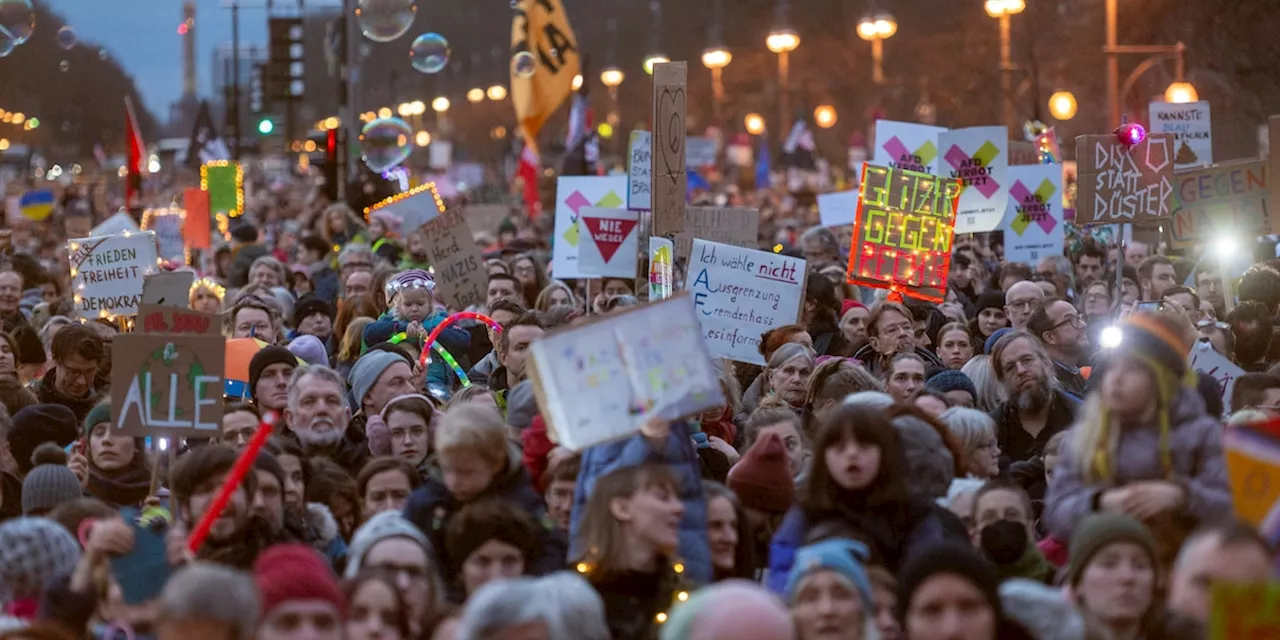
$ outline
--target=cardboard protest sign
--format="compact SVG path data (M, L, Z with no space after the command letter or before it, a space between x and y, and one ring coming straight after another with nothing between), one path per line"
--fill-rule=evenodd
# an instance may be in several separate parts
M135 314L141 301L144 279L158 268L154 233L140 232L104 237L94 237L70 240L68 245L73 297L79 317L86 319L103 318Z
M637 130L631 132L629 141L628 158L629 167L628 172L629 185L628 194L628 209L646 211L650 209L651 203L651 145L652 135L649 131Z
M1223 404L1229 408L1235 381L1245 373L1243 369L1224 356L1213 349L1208 342L1197 342L1190 355L1191 368L1214 378L1223 387Z
M561 176L557 183L555 219L551 268L556 279L568 279L585 277L577 267L580 238L580 227L577 220L583 207L618 209L625 208L628 189L628 176Z
M144 278L141 301L141 305L159 305L173 307L188 307L190 298L190 292L195 280L195 273L187 270L169 272L155 273Z
M1213 164L1210 106L1206 100L1188 103L1151 102L1149 106L1149 132L1172 135L1175 147L1174 158L1175 169L1180 169Z
M1043 258L1052 255L1061 255L1065 237L1065 223L1063 219L1063 209L1062 166L1057 164L1034 164L1009 167L1010 185L1007 212L1003 223L1005 246L1005 260L1035 265Z
M880 119L876 121L875 138L875 147L870 164L887 167L937 175L939 158L938 138L939 134L946 132L947 128L921 124L898 122Z
M833 227L853 224L856 218L861 193L857 188L848 191L824 193L817 196L817 203L821 227ZM858 176L860 181L861 165L858 166Z
M573 451L637 433L645 420L655 415L671 420L696 415L726 402L713 363L703 340L691 296L681 295L557 331L532 343L529 369L539 407L553 441Z
M621 209L607 209L584 207L579 212L580 237L578 268L580 273L593 277L611 277L634 278L636 274L639 242L638 212Z
M183 190L183 207L187 213L186 221L183 227L183 234L186 247L194 249L207 249L211 247L211 230L209 194L197 188L188 188Z
M473 305L483 304L485 300L487 281L482 254L474 239L472 231L462 210L455 208L447 211L424 225L423 234L427 243L430 262L435 271L436 284L440 289L443 298L451 308L461 310Z
M164 260L185 264L185 242L183 229L187 213L180 209L163 208L145 210L142 219L142 230L154 232L156 239L158 257Z
M144 303L139 308L135 325L139 333L156 334L191 335L222 338L221 329L221 316L217 314L210 314L192 310L184 307L166 306Z
M68 236L71 237L101 237L118 235L125 232L136 233L142 231L136 222L128 212L122 210L113 215L97 226L93 228L87 236Z
M364 208L366 220L374 212L383 211L401 219L401 234L406 235L411 234L444 212L445 206L434 182L428 182Z
M687 259L691 251L692 243L695 238L751 249L758 247L759 219L759 211L751 208L689 206L686 210L684 231L675 236L676 258Z
M1271 581L1247 584L1215 582L1210 586L1210 615L1207 638L1211 640L1259 640L1280 638L1280 582Z
M1274 233L1280 217L1270 212L1269 202L1268 163L1264 160L1252 160L1175 172L1174 178L1174 207L1170 227L1172 243L1175 248L1185 248L1211 240L1219 233L1249 237Z
M1260 426L1243 424L1229 426L1224 433L1223 438L1228 480L1232 490L1233 506L1236 516L1249 523L1274 539L1276 534L1280 533L1280 483L1273 480L1280 476L1280 438Z
M687 62L670 62L653 65L653 128L651 162L651 203L653 215L653 234L661 236L681 232L684 224L687 186L686 157L686 136Z
M1173 140L1168 134L1150 134L1140 143L1130 146L1120 141L1116 135L1084 135L1076 137L1076 156L1078 164L1078 185L1075 224L1084 225L1106 223L1134 223L1167 219L1171 216L1173 205Z
M511 215L511 207L505 204L469 204L462 206L462 212L473 232L481 232L496 233L503 220Z
M674 244L670 239L650 236L649 241L649 301L663 300L672 296L674 289Z
M1004 218L1007 207L1009 183L1008 173L1007 128L1000 127L978 127L948 131L938 135L938 145L941 158L938 164L937 175L959 180L961 188L954 226L957 233L975 233L996 230Z
M184 437L213 437L218 434L221 422L225 341L221 336L213 337L167 334L128 333L117 335L112 342L112 431L124 436L177 438Z
M961 188L958 180L942 179L929 174L864 164L860 206L853 233L849 264L845 273L850 283L877 288L886 288L895 293L934 302L944 301L950 266L955 219Z
M772 328L797 322L800 314L806 275L804 260L773 253L695 239L688 267L685 290L693 294L703 335L711 353L716 356L759 365L766 364L758 348L761 334Z

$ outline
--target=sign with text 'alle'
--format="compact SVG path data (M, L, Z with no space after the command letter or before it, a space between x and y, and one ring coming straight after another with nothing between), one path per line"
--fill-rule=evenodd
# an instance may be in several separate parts
M586 447L635 434L647 418L655 415L670 420L696 415L711 408L722 406L725 400L694 309L693 299L687 293L553 332L530 346L529 371L541 415L546 419L551 440L571 450L580 451Z
M938 135L948 130L943 127L913 123L899 122L881 119L876 121L875 138L875 147L871 161L873 165L937 175L939 162Z
M572 279L588 277L577 268L581 229L578 218L583 208L590 207L612 209L626 209L629 176L614 176L561 176L557 181L554 233L552 244L552 271L556 279Z
M1174 208L1170 225L1172 244L1175 248L1185 248L1211 240L1221 232L1246 237L1280 233L1280 216L1270 210L1268 164L1267 160L1250 160L1174 172Z
M675 236L676 257L680 259L688 259L694 238L746 248L756 248L758 244L759 220L759 210L751 208L691 206L686 208L684 231Z
M472 231L463 209L454 208L427 222L422 229L436 280L443 299L451 309L462 310L485 301L488 273L484 271L482 254L474 239Z
M866 164L863 169L861 199L854 227L846 278L852 284L886 289L905 296L936 302L944 301L948 279L954 233L954 224L961 188L958 180L941 178L928 174Z
M608 209L585 207L580 212L579 254L578 267L580 273L593 277L635 278L636 274L639 246L638 212L621 209Z
M112 431L121 435L137 437L217 437L221 423L225 339L221 336L142 333L117 334L112 343Z
M640 211L649 211L651 204L651 145L652 135L649 131L635 130L630 133L628 159L629 164L628 177L628 209Z
M686 143L687 63L683 61L653 64L653 128L651 162L651 203L653 215L653 234L663 236L683 231L687 193Z
M1176 169L1208 165L1213 163L1211 118L1209 102L1205 101L1183 103L1152 102L1149 106L1149 132L1160 133L1172 135L1175 147L1174 158Z
M136 314L142 295L145 278L157 270L158 261L154 234L150 232L125 233L119 235L73 239L68 244L73 297L79 318L88 319L105 318Z
M1009 194L1008 161L1008 130L1002 126L987 126L945 131L938 135L939 160L936 175L958 180L961 188L954 226L957 233L970 233L987 232L997 229L1005 216Z
M806 276L806 260L768 252L694 239L687 272L685 290L693 294L703 337L712 355L737 361L760 365L765 363L758 346L763 333L773 328L797 322L800 316Z
M1174 149L1172 135L1149 133L1143 141L1135 145L1124 144L1115 134L1077 136L1076 141L1076 156L1078 164L1078 188L1074 224L1079 225L1147 222L1168 219L1173 211Z
M1005 259L1009 262L1021 262L1034 265L1046 256L1061 255L1065 238L1065 225L1063 217L1063 173L1061 164L1029 164L1009 167L1010 184L1007 211L1002 227L1004 231Z

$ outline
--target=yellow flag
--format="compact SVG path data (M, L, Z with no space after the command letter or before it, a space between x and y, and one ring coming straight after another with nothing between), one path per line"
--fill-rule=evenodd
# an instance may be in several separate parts
M580 54L577 42L561 0L519 0L512 26L511 95L520 127L527 143L536 146L535 140L540 128L573 91L572 82L580 70ZM534 68L533 74L521 73L531 61Z

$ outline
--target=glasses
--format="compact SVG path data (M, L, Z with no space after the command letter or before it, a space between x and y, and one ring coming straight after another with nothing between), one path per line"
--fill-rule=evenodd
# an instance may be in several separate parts
M97 374L97 368L85 369L74 369L67 367L62 367L68 378L72 380L93 381Z
M1069 324L1075 328L1080 329L1085 327L1087 323L1083 318L1077 315L1071 315L1049 328L1050 331L1060 328Z

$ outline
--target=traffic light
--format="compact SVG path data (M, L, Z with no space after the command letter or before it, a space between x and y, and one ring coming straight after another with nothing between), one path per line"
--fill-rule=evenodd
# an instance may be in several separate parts
M265 136L272 134L275 128L275 123L269 118L262 118L257 125L257 129L260 134Z
M265 74L265 92L267 101L297 101L302 99L305 88L304 80L305 64L304 35L304 24L302 18L270 18L268 23L269 35L269 56Z

